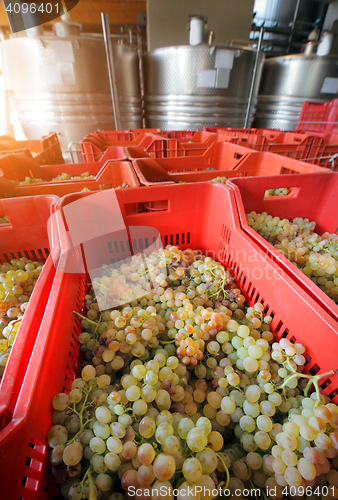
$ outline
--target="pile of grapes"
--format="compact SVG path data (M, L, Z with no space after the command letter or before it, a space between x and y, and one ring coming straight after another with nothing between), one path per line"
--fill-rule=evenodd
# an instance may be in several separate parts
M27 260L24 256L19 259L14 259L7 263L0 264L0 363L0 379L5 369L15 339L20 327L21 321L28 304L29 299L43 267L43 262Z
M278 196L284 196L289 194L290 192L289 188L277 188L275 189L269 189L265 191L265 197Z
M265 212L261 213L251 212L246 217L248 225L254 229L300 269L335 302L338 303L338 235L325 232L320 236L315 231L315 222L311 222L305 218L296 218L291 221L269 215Z
M169 247L147 257L138 255L116 270L102 269L102 275L94 280L90 291L85 297L85 313L81 317L82 331L78 339L85 361L80 377L73 381L70 392L57 394L53 401L53 426L46 437L51 450L49 460L64 497L73 500L89 499L120 500L133 498L210 500L217 497L238 498L261 496L276 499L310 497L336 500L338 496L338 407L320 394L319 381L334 372L313 376L302 373L305 361L303 345L284 339L276 343L270 328L272 318L265 314L262 303L247 307L244 297L228 270L211 258L194 251Z
M226 184L227 180L227 178L225 177L219 176L215 178L214 178L208 181L210 182L214 182L219 183Z
M27 185L35 183L54 182L59 182L73 180L84 180L93 179L96 177L88 172L86 172L78 176L71 176L70 174L64 173L61 174L57 176L50 181L47 181L40 178L32 178L27 176L24 181L18 181L12 180L11 182L15 184L16 185Z
M265 197L278 196L284 196L290 193L290 192L289 188L278 188L276 189L270 189L265 191ZM209 181L209 182L213 182L225 184L227 183L227 178L225 177L219 176L210 180Z
M65 173L61 173L63 174L56 176L58 177L53 178L51 182L55 182L73 180L80 180L93 179L96 177L88 172L84 172L86 173L83 173L79 176L70 176L72 175Z
M9 223L9 221L7 217L5 216L0 216L0 224L5 224Z
M132 187L127 183L125 182L123 183L121 183L123 184L118 186L114 189L121 189L128 188ZM85 187L85 188L82 189L81 192L88 192L92 191L90 189ZM102 188L101 184L99 187L100 191Z

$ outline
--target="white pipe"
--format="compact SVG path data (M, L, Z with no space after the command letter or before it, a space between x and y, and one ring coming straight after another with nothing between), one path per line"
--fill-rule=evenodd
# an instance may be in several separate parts
M204 24L205 24L203 19L197 17L193 17L190 22L190 37L189 41L190 45L196 45L201 44L203 43L204 33Z

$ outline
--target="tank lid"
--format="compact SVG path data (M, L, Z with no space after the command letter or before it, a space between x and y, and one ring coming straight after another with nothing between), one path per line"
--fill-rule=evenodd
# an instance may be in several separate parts
M78 36L80 35L80 31L82 30L82 25L74 22L68 21L60 21L52 24L54 33L59 37Z
M200 50L204 49L213 50L218 49L239 50L243 50L252 52L256 53L256 50L248 46L240 45L233 45L229 44L219 45L212 45L205 43L194 46L190 45L182 45L174 46L160 47L146 53L143 55L148 55L157 54L166 50L181 49Z

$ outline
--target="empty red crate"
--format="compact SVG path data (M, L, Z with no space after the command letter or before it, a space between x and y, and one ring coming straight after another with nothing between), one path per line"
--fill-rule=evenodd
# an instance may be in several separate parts
M245 214L254 211L258 213L265 212L270 215L290 219L297 217L302 217L316 222L316 231L319 235L325 232L336 233L338 225L338 200L336 194L338 187L338 174L325 172L321 174L311 174L299 176L268 177L252 178L237 178L229 180L229 185L234 190L242 227L245 231L263 250L267 255L271 256L290 277L300 286L304 289L305 296L311 297L326 311L335 319L338 331L338 306L299 269L247 224ZM266 189L285 187L291 188L288 196L264 197Z
M10 423L16 402L40 325L48 298L55 272L55 268L49 255L49 243L47 231L47 224L50 214L51 208L57 200L57 196L37 196L17 199L13 198L0 201L0 214L8 218L9 224L0 224L0 258L1 264L22 257L26 257L33 260L46 261L45 265L32 294L15 341L2 378L0 384L0 430ZM54 240L56 246L58 241Z
M213 132L217 133L221 131L240 132L254 134L260 135L266 131L276 132L280 132L280 129L270 129L258 128L260 129L254 128L241 128L221 127L204 127L204 131Z
M338 99L333 99L332 101L324 103L313 102L305 101L297 124L296 131L299 132L309 132L313 131L329 133L338 133Z
M327 134L320 138L313 138L317 140L315 140L312 145L308 154L306 161L334 171L338 171L338 134Z
M39 140L17 141L7 135L0 139L0 156L4 156L10 154L22 153L31 158L39 165L56 164L64 163L64 161L57 134L55 132L43 137Z
M265 313L273 316L272 327L276 338L286 337L292 341L302 342L307 348L307 363L305 369L311 373L324 372L336 367L336 356L338 345L336 326L331 317L323 311L319 311L317 303L305 295L303 290L268 257L261 250L259 246L247 236L240 226L234 195L227 187L211 183L198 183L183 185L164 185L151 188L121 190L116 193L125 224L130 228L137 226L156 228L161 236L163 245L174 244L180 247L197 249L211 256L230 268L251 305L260 301L265 307ZM88 279L85 274L62 273L57 271L37 340L15 410L12 428L2 433L1 448L2 465L0 471L3 498L35 500L55 500L57 496L47 459L49 451L46 442L46 435L52 425L52 411L51 402L55 394L63 390L69 391L71 383L79 370L79 348L77 338L81 330L79 318L72 312L82 310ZM91 199L93 204L88 210L78 210L77 215L88 230L96 227L91 214L102 212L104 217L109 216L109 207L97 197L97 193L80 193L64 197L58 204L63 219L65 206L78 200ZM125 239L116 238L116 233L103 236L100 240L100 256L104 255L107 263L127 256L125 251L128 244ZM166 202L166 211L129 214L127 207L131 204L157 203ZM337 401L338 375L322 380L323 393ZM136 253L148 245L144 237L139 247L132 248ZM93 265L101 266L102 262L99 258ZM322 349L323 341L326 348Z
M296 159L303 159L307 158L314 142L318 143L321 139L304 134L289 132L271 131L263 129L262 133L258 134L252 134L243 132L225 131L218 131L218 141L224 140L227 141L251 148L257 151L265 151L278 154Z
M201 156L182 158L142 159L134 159L133 163L135 170L142 185L153 185L159 182L198 182L210 180L218 176L230 178L234 177L271 175L293 173L311 173L324 171L320 167L270 153L260 153L229 143L215 143Z
M85 188L92 191L102 189L107 189L116 188L125 183L132 187L138 187L139 183L131 163L127 161L109 160L105 162L102 167L100 162L77 164L53 165L40 167L32 166L31 162L25 158L20 158L20 162L16 156L8 157L3 158L11 159L11 164L7 166L6 176L15 180L24 180L26 176L50 181L58 175L63 173L67 173L73 176L79 176L85 172L88 172L96 177L87 179L35 183L20 185L15 185L5 178L0 178L0 188L5 189L9 184L12 196L30 196L42 194L54 194L59 196L63 196L70 193L79 192ZM0 169L1 167L1 158L0 160Z
M162 136L146 133L140 133L135 139L129 140L115 141L103 140L100 136L92 134L86 137L80 144L82 155L85 162L91 162L100 160L107 148L112 147L117 147L138 146L150 151L163 151L164 147L163 143L164 139ZM157 139L155 145L152 143Z

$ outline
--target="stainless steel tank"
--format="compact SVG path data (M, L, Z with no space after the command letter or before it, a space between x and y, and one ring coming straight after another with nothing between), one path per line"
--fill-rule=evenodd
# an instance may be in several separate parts
M283 130L295 130L303 104L307 100L321 102L328 102L336 97L335 81L327 78L338 79L338 56L316 56L290 55L267 59L264 64L258 98L257 110L253 126L260 128L279 128Z
M245 118L256 52L248 47L234 46L213 46L204 44L196 46L177 46L160 48L148 53L143 56L144 89L144 101L146 126L152 128L160 128L164 130L177 130L181 129L194 130L199 130L206 126L243 127ZM254 92L249 127L255 113L256 97L260 75L259 69Z
M11 91L11 109L28 139L34 139L53 131L58 132L62 149L66 150L71 141L79 142L86 135L98 129L114 129L113 113L103 36L82 34L78 36L68 36L60 38L55 36L21 37L10 39L1 43L2 61L5 89ZM117 81L118 98L120 106L121 127L126 129L142 127L142 107L140 85L138 56L136 47L126 44L113 44Z

